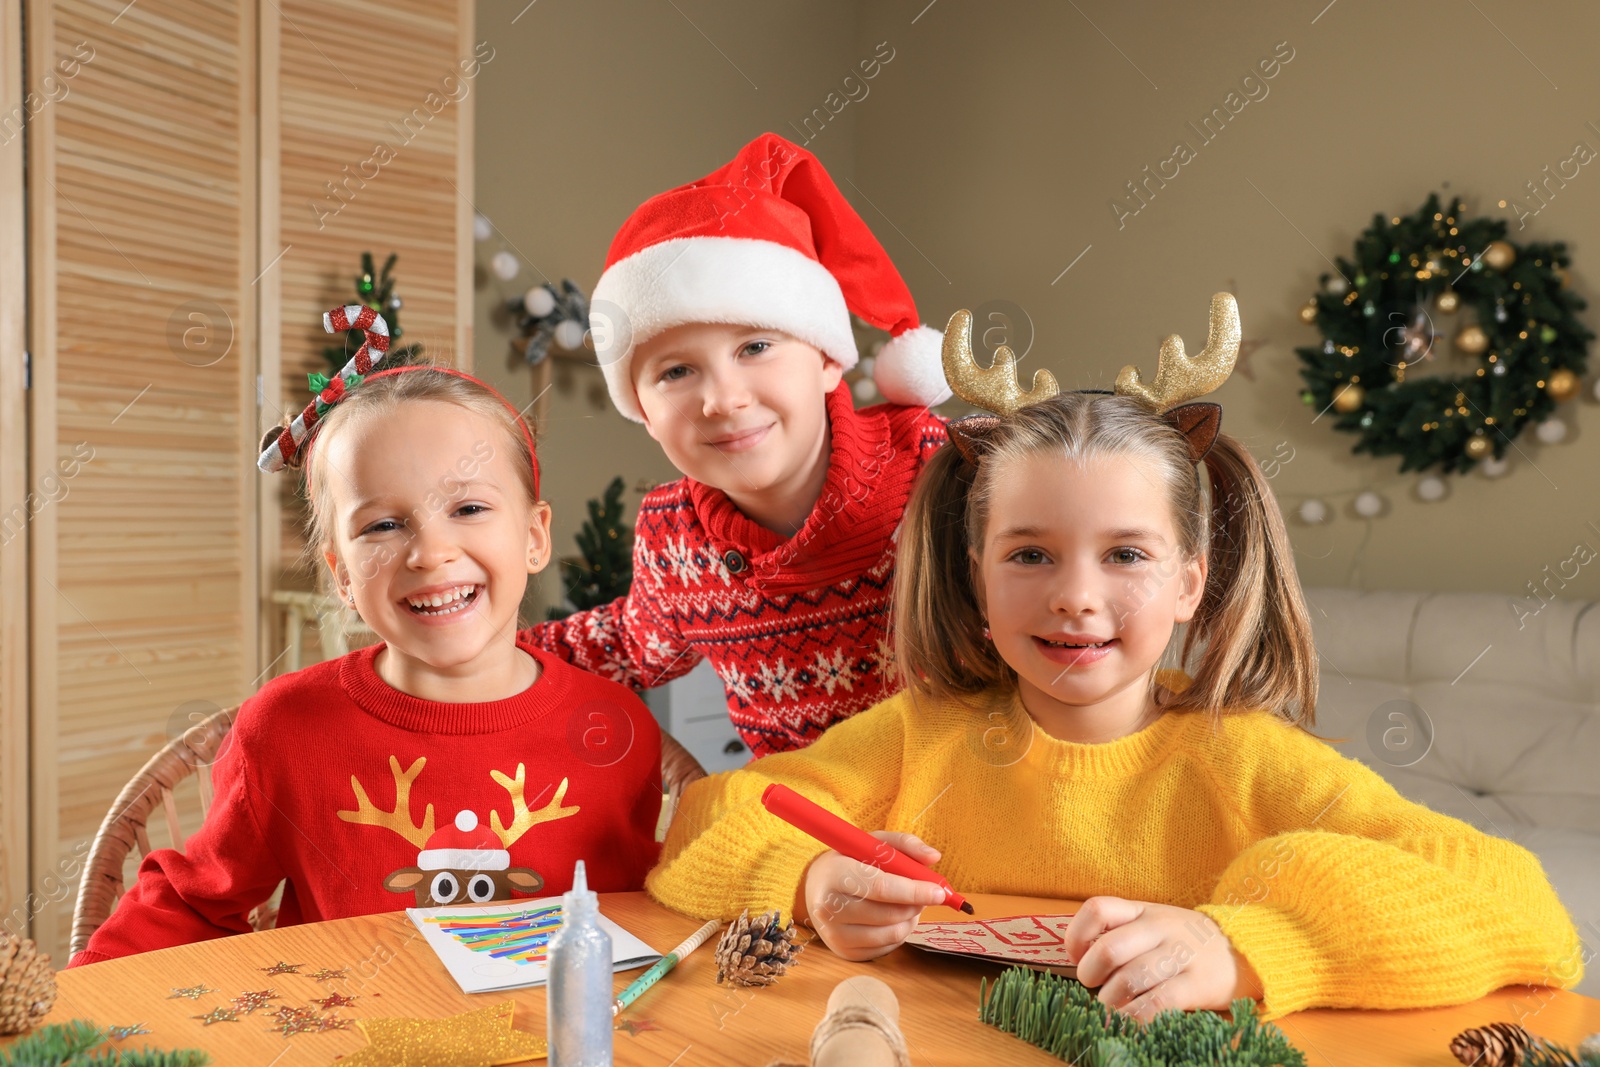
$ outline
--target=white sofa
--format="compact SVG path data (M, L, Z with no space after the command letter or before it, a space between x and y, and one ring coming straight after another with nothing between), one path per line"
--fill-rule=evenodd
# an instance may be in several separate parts
M1368 764L1412 800L1522 845L1536 854L1577 926L1591 958L1578 992L1600 997L1600 877L1600 613L1593 602L1527 599L1475 594L1431 594L1307 588L1321 675L1315 732L1347 754Z

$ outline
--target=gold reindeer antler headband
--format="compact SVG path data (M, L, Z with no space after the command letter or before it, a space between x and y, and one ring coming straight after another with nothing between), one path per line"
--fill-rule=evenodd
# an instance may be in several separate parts
M1231 374L1237 359L1242 332L1235 297L1225 291L1211 297L1209 335L1204 349L1190 357L1179 334L1169 335L1160 346L1155 380L1147 385L1136 366L1126 365L1117 377L1114 393L1140 401L1172 423L1188 440L1193 462L1200 463L1214 443L1220 429L1221 407L1217 403L1193 401L1219 388ZM949 424L950 438L970 464L978 464L988 439L1003 418L1060 394L1059 386L1049 371L1036 370L1031 390L1023 392L1017 379L1014 353L1006 346L999 347L990 368L978 367L971 349L971 313L960 309L951 318L944 335L943 360L946 378L956 396L996 414L967 416Z

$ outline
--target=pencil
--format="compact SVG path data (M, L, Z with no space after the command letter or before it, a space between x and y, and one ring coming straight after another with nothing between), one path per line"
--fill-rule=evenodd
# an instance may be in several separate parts
M688 938L652 966L642 975L623 990L613 1004L612 1015L617 1015L681 961L701 945L722 926L720 920L710 920Z

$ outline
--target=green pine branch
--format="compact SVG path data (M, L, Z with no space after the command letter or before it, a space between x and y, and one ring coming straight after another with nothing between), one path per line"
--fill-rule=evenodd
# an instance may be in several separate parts
M12 1046L0 1050L0 1067L146 1067L201 1067L212 1062L208 1053L195 1049L161 1050L146 1047L131 1049L110 1045L105 1031L87 1020L75 1019L63 1024L53 1024L20 1038Z
M1600 1067L1600 1052L1581 1049L1575 1052L1564 1046L1538 1038L1534 1044L1523 1052L1518 1061L1520 1067Z
M1005 970L992 986L980 979L980 1020L1016 1036L1062 1060L1083 1067L1165 1067L1169 1065L1214 1065L1218 1067L1304 1067L1304 1057L1275 1025L1258 1021L1253 1000L1234 1000L1231 1021L1214 1012L1173 1010L1160 1013L1147 1025L1108 1008L1076 980L1014 966Z

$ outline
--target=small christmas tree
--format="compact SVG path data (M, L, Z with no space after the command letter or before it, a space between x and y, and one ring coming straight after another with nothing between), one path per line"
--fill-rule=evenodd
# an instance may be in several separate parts
M355 279L357 302L378 311L387 322L392 345L386 360L389 364L399 364L405 357L420 353L422 346L418 344L403 346L397 344L404 333L397 319L403 305L400 297L395 293L391 270L397 259L397 254L390 254L379 273L374 271L374 261L371 252L363 252L362 257L362 273ZM328 377L336 377L364 342L364 333L361 329L346 332L340 345L323 347L323 356L329 367Z
M619 475L607 487L602 498L588 500L587 507L589 518L575 536L582 558L562 558L564 595L576 610L586 610L606 604L625 594L631 585L633 529L622 522L624 481ZM555 607L548 610L550 619L559 619L570 613L566 608Z

